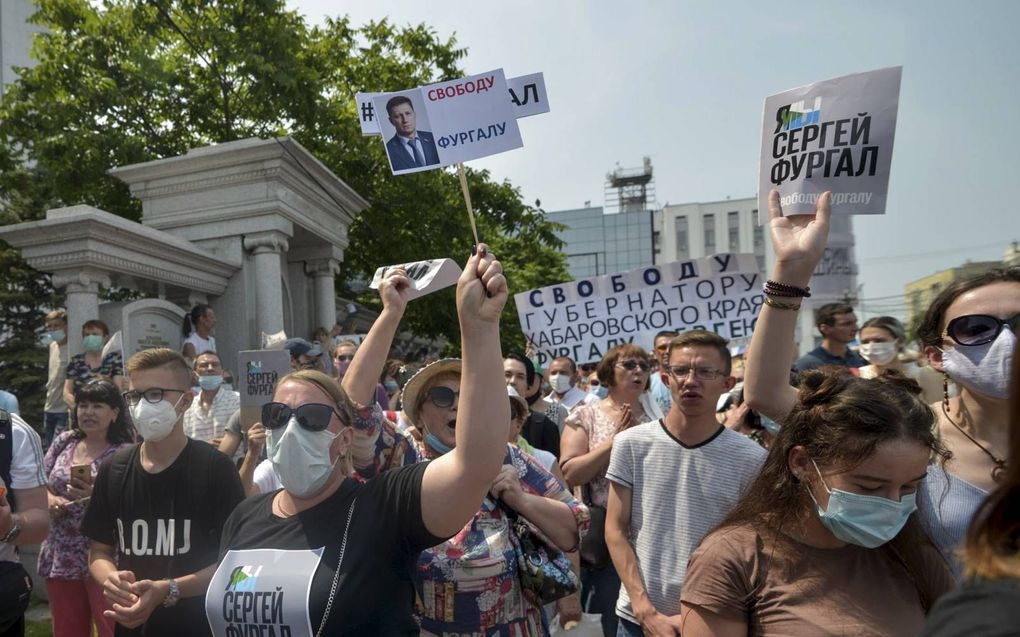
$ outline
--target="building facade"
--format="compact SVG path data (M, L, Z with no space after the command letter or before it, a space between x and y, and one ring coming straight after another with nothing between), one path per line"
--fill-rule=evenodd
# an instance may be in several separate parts
M0 5L0 99L6 91L6 86L17 79L15 68L32 66L33 62L30 56L32 40L38 28L28 22L30 17L37 10L33 0L1 0Z
M654 264L653 224L654 210L645 210L607 214L602 207L588 207L579 209L545 213L547 218L566 227L556 235L565 243L563 250L566 256L568 272L575 279L584 278L622 271Z
M754 253L758 261L759 270L766 271L766 254L765 227L757 224L757 199L753 197L702 203L698 202L664 206L655 223L657 256L658 262L668 262L706 256L718 253Z
M1003 262L989 261L969 262L957 267L946 269L908 283L904 287L905 296L908 310L907 324L913 326L924 314L935 297L944 289L957 281L980 274L990 269L1003 266Z

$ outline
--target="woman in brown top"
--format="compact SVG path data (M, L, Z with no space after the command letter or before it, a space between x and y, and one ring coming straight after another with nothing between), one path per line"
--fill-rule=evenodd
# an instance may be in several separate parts
M917 384L896 374L869 381L843 372L814 371L804 374L799 391L789 386L787 369L800 298L768 295L752 337L745 380L745 396L752 407L783 424L757 480L720 527L707 536L691 560L681 594L684 637L875 635L897 636L918 634L934 601L954 585L949 569L913 515L918 484L925 478L930 455L944 458L947 454L933 433L936 416L920 399ZM777 192L770 193L770 226L777 259L772 279L788 291L805 289L827 241L830 194L820 197L815 216L782 217Z

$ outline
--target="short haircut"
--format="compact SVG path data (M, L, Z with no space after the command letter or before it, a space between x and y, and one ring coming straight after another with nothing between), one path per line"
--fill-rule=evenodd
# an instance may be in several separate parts
M867 320L861 327L861 330L871 327L884 329L892 335L895 340L902 340L905 336L905 329L902 323L896 318L889 316L878 316Z
M414 108L411 99L405 96L400 95L392 98L387 102L386 107L387 115L392 116L392 109L404 103L409 104L413 112Z
M673 350L685 347L696 346L713 347L717 349L724 363L723 370L724 374L728 376L732 370L732 357L728 347L728 341L715 332L697 329L684 332L675 337L670 343L667 357L671 357Z
M818 308L815 312L815 324L817 328L823 325L832 326L835 324L836 316L842 314L854 313L854 309L851 305L844 303L828 303Z
M46 314L44 321L48 321L59 320L66 324L67 322L67 315L65 309L56 309Z
M141 371L165 367L169 368L176 374L181 385L190 389L192 377L192 369L183 356L176 351L168 348L155 348L140 351L136 353L127 361L126 368L128 375Z
M637 358L648 363L649 357L647 352L639 346L632 343L625 343L627 344L618 345L610 349L597 365L596 370L597 377L601 384L608 388L612 388L615 384L615 365L622 358ZM646 391L648 386L646 383Z
M222 365L222 359L216 351L212 350L206 350L196 355L194 359L194 366L196 370L198 366L198 362L201 357L213 356L216 357L218 362Z
M533 362L525 355L519 352L512 352L506 356L506 360L513 360L521 362L524 365L526 374L526 380L529 387L533 384L536 375L536 371Z
M85 336L85 331L88 329L101 329L103 336L110 336L109 328L105 322L97 319L91 319L82 324L82 336Z
M345 347L353 347L356 351L358 347L354 340L346 339L337 343L337 345L333 348L332 353L333 357L337 356L340 348Z
M671 339L676 337L679 333L673 330L662 330L657 333L653 339L653 343L659 339L665 337L667 337Z
M569 364L572 375L577 373L577 367L574 361L570 357L566 356L560 356L553 360L553 363L558 362L562 362L564 361Z

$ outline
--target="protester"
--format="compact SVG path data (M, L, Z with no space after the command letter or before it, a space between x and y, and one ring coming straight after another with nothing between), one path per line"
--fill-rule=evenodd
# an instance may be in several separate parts
M403 362L398 359L388 359L380 378L380 382L386 394L387 399L385 405L380 405L384 411L393 410L398 410L400 404L401 386L397 379L400 369L404 366Z
M88 563L89 540L79 531L88 501L92 494L94 478L101 464L119 449L134 442L134 433L122 398L116 386L106 380L95 380L83 386L76 397L70 430L59 434L48 449L44 462L44 471L47 476L50 530L39 554L38 572L46 581L54 634L63 637L90 637L93 622L100 637L113 636L115 622L103 614L103 610L113 610L104 598L102 587L89 576Z
M138 351L128 362L130 390L123 396L143 442L120 449L101 465L82 525L82 533L91 540L89 570L113 608L105 614L119 623L116 635L177 636L191 633L204 624L202 599L214 570L224 523L236 504L244 497L236 469L230 460L207 443L191 440L183 433L183 415L195 396L191 391L192 371L186 360L174 350L161 348Z
M610 483L606 519L606 539L614 565L622 582L616 607L620 635L674 635L680 632L680 597L689 557L707 532L720 522L755 477L766 452L757 444L718 423L714 415L719 396L733 387L727 341L715 333L691 329L671 340L660 376L671 390L671 409L662 419L631 427L615 436L606 475ZM647 371L626 364L647 362L623 358L615 364L615 384L631 385L635 393L647 384ZM600 363L600 377L605 384L608 377Z
M781 289L783 296L767 294L751 341L744 390L749 405L783 424L757 480L718 528L706 537L691 560L681 595L683 637L875 635L915 635L921 628L926 610L953 585L949 569L912 515L919 483L924 479L930 456L945 457L945 451L933 433L934 415L919 398L916 383L898 376L869 380L854 377L849 371L817 370L803 374L799 391L790 386L785 356L793 342L799 300L817 265L827 244L830 193L819 198L816 216L782 217L777 190L769 195L770 226L777 262L765 292Z
M224 553L207 597L207 615L214 635L221 636L274 623L262 613L235 614L229 599L240 573L259 573L244 585L269 594L280 593L281 614L330 636L412 634L419 630L413 616L415 562L420 551L454 535L472 518L498 474L505 453L510 410L500 378L498 322L508 291L498 263L482 244L473 253L458 282L457 299L465 367L463 395L455 429L448 427L457 447L437 460L386 471L364 484L349 478L355 405L329 376L313 371L292 372L278 383L272 402L263 407L262 424L266 427L268 455L285 488L244 501L231 516L223 533ZM353 400L369 404L386 352L399 323L410 282L401 271L388 276L379 288L385 305L363 346L366 367L359 372L356 360L343 383L358 385ZM276 558L288 550L285 564L277 566ZM370 404L359 410L381 412Z
M601 381L599 381L598 376L596 372L592 372L587 379L587 385L589 389L589 393L595 396L600 400L605 398L608 394L608 387L602 386Z
M16 396L12 393L4 390L0 390L0 409L12 414L18 415L20 412L19 402Z
M333 349L332 354L333 363L337 380L342 381L353 359L358 347L354 340L345 339L338 342Z
M580 487L583 501L592 510L592 524L587 542L598 540L602 547L605 543L605 516L609 487L605 474L616 435L647 420L639 399L645 390L648 371L643 371L639 364L648 362L644 350L632 343L611 348L597 366L597 379L592 381L608 389L607 397L592 405L580 405L568 416L561 443L563 457L561 465L568 484L575 489ZM582 563L582 604L586 613L600 614L604 633L609 636L616 635L617 623L615 608L621 581L605 549L601 563ZM643 382L628 382L636 377ZM631 370L626 369L632 364L638 365Z
M201 390L184 415L183 419L185 435L192 439L207 442L219 448L224 436L229 419L240 407L240 393L223 387L223 370L219 354L213 351L199 353L194 360L194 367Z
M964 551L966 568L964 585L940 599L930 615L921 637L973 637L1006 636L1015 633L1020 624L1020 511L1017 505L1020 500L1020 360L1015 346L1012 366L1009 453L1004 478L979 509L969 530Z
M66 367L63 393L64 401L69 408L73 408L74 395L80 390L82 386L92 380L101 378L110 380L122 391L124 384L122 355L120 351L111 351L104 356L102 352L110 336L108 326L102 321L93 319L85 322L82 327L82 345L84 352L72 355Z
M1008 409L1009 369L1017 339L1013 331L1020 319L1020 267L995 269L950 285L934 299L919 327L918 334L931 367L944 375L944 393L942 403L936 406L939 436L954 457L944 468L933 466L924 486L920 507L921 517L931 537L959 574L961 566L956 558L976 509L1005 473L1009 431ZM948 391L949 379L959 387L959 396L950 397Z
M576 376L577 370L576 365L570 357L562 356L553 360L548 370L551 392L545 397L546 401L556 403L564 407L568 413L580 404L595 404L597 399L576 386ZM561 427L560 431L561 435L563 431Z
M902 360L905 338L905 328L899 320L890 316L878 316L868 320L861 326L859 352L869 364L858 369L862 378L875 378L890 369L894 370L916 381L923 388L922 398L928 403L936 403L941 396L941 388L931 375L921 373L923 369L913 362Z
M181 354L190 361L194 359L197 355L207 351L216 351L216 339L211 335L216 323L215 313L209 305L203 304L197 304L185 316L182 323L182 335L185 339Z
M669 386L661 380L661 374L653 373L651 377L649 391L661 410L663 414L668 413L671 406L671 398ZM677 331L665 330L657 333L653 341L654 355L659 366L663 367L668 364L667 357L671 340L677 336Z
M46 388L46 400L44 408L44 446L49 446L58 434L66 430L69 416L68 407L64 400L63 390L66 377L66 368L69 361L69 353L67 345L67 319L65 310L59 309L48 313L45 318L46 331L49 341L48 378Z
M849 344L855 340L857 332L857 319L850 305L843 303L830 303L820 306L815 313L815 324L823 338L819 346L796 361L794 366L797 371L804 371L826 365L834 365L857 369L868 363L856 352L849 348Z
M46 478L43 470L41 441L35 430L17 415L0 410L0 636L21 637L25 630L24 614L29 604L32 588L32 580L19 561L17 547L38 544L46 537L49 526L47 506Z
M522 435L533 447L547 451L559 458L560 452L560 430L556 423L544 413L549 404L542 399L536 387L538 377L532 361L523 354L515 352L508 355L503 362L504 376L506 385L511 386L528 401L531 413L522 430Z
M321 361L322 351L319 346L301 338L291 338L284 342L283 348L289 352L290 356L290 367L292 371L301 370L313 370L324 371Z

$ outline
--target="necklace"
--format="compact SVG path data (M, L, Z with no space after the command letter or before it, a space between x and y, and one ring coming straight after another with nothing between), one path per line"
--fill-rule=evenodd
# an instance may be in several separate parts
M992 479L997 483L1001 483L1005 476L1006 464L1006 460L996 456L987 448L979 442L950 417L945 405L943 403L942 408L943 413L948 421L961 433L969 440L991 458L995 466L991 472Z

